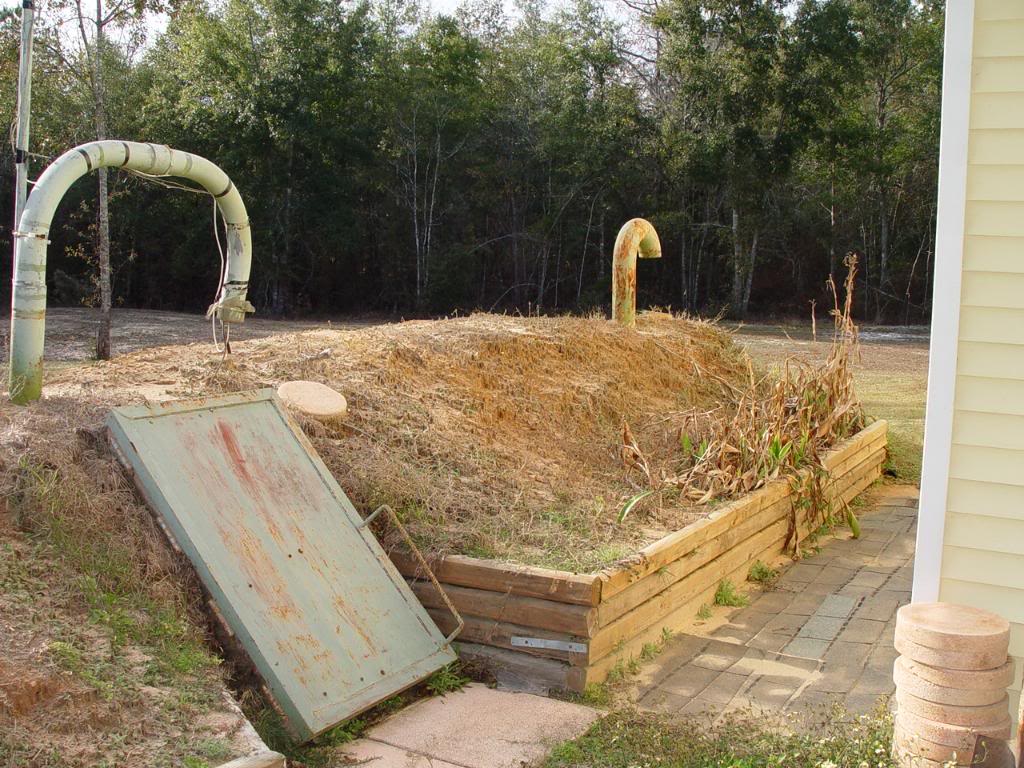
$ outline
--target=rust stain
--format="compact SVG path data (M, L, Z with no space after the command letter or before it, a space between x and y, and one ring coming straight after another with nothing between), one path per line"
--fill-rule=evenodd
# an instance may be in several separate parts
M342 597L337 597L334 602L335 606L346 619L350 627L356 631L363 640L371 654L377 655L378 651L369 634L358 617L351 612Z
M237 438L231 425L219 418L216 423L219 434L233 465L241 476L251 485L253 481L248 469L246 460L242 454Z

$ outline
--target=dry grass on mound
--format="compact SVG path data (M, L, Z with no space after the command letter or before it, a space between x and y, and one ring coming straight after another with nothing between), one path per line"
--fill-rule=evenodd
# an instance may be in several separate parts
M863 423L848 371L856 333L837 300L837 343L824 366L785 365L782 376L757 375L744 351L716 324L660 313L642 313L634 331L596 317L522 318L481 314L439 321L416 321L350 330L311 330L238 343L226 358L205 344L147 349L108 362L58 366L48 372L44 401L27 409L0 407L7 426L0 447L10 463L28 461L53 467L91 499L82 508L113 507L132 520L138 511L109 456L79 460L71 434L97 427L109 407L154 398L197 396L279 385L286 380L311 379L336 388L349 400L349 417L338 427L302 422L323 458L356 505L366 513L383 502L392 505L424 548L586 571L628 556L642 545L698 519L713 505L815 462L822 450ZM147 542L145 569L160 555Z
M61 456L67 438L76 428L97 426L108 407L149 397L199 395L277 385L292 378L314 379L335 387L348 398L350 416L337 431L305 422L318 450L353 500L364 511L384 501L397 508L418 540L436 551L453 551L585 570L619 558L644 543L703 514L679 494L667 494L620 525L616 520L624 501L636 492L635 482L622 466L620 434L627 421L648 455L670 459L679 437L669 423L673 414L719 408L732 384L746 379L749 361L729 335L708 323L649 312L632 332L598 318L520 318L486 315L440 321L419 321L347 331L316 330L239 343L225 360L207 345L148 349L103 363L63 366L48 373L44 403L17 412L5 407L11 434L33 432L31 453Z

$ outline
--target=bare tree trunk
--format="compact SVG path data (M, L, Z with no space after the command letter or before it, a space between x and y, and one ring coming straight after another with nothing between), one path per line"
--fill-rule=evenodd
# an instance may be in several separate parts
M833 160L830 166L830 197L829 206L830 220L829 243L829 275L834 282L838 265L835 247L836 214L835 199L835 164Z
M880 232L878 277L877 286L875 323L882 322L884 313L883 292L887 290L888 276L889 244L890 236L889 217L887 207L887 195L882 190L879 201Z
M733 261L732 300L733 313L741 318L743 314L744 276L744 263L743 247L741 242L739 229L740 223L738 211L733 207L732 215Z
M576 296L576 306L579 307L587 252L592 224L594 206L599 196L595 195L592 199L589 214L584 244L581 255L581 259Z
M276 257L275 282L273 294L272 310L275 315L283 316L288 310L291 303L290 290L290 282L288 276L290 261L291 233L291 214L292 204L294 153L293 148L294 144L290 141L289 145L282 221L283 241Z
M550 244L545 242L542 249L540 272L535 303L537 308L538 312L541 310L545 291L550 251Z
M689 279L688 274L687 251L687 234L684 228L680 238L680 287L681 291L680 298L680 307L683 309L688 309L688 287Z
M752 280L757 257L758 241L759 232L755 229L750 249L749 262L746 266L746 275L741 312L741 316L746 316L748 310L750 297L752 286Z
M110 359L112 353L111 344L111 309L112 301L109 230L108 187L108 176L106 168L100 167L98 171L98 226L96 252L99 270L100 320L97 333L96 354L97 359L104 360ZM105 108L105 97L102 70L103 39L104 35L102 0L96 0L96 11L93 71L93 82L96 136L97 140L105 140L107 131Z

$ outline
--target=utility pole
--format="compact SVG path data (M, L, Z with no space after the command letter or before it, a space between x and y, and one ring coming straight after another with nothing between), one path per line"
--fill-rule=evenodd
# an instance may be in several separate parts
M31 104L32 49L33 39L34 9L33 0L22 0L22 18L17 103L17 120L15 142L16 188L14 231L18 231L22 212L26 201L29 166L28 152Z

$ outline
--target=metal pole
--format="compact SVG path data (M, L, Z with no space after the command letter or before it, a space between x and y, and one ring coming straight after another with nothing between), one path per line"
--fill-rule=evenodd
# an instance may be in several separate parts
M660 240L653 226L647 220L636 218L629 221L620 229L615 242L613 254L612 295L612 319L627 327L635 327L636 303L636 260L638 255L642 258L661 258L661 247Z
M34 6L32 0L23 0L17 102L17 118L15 142L16 186L14 229L17 230L27 195L27 184L29 169L28 153L31 106L31 89Z
M10 399L22 405L41 396L46 300L45 274L48 238L53 217L60 202L73 183L88 172L103 167L124 168L155 176L175 176L195 181L215 198L226 227L227 241L226 263L217 299L209 313L228 323L240 323L253 308L246 298L251 262L251 233L246 209L239 193L227 175L218 167L202 157L161 145L112 140L87 143L66 152L46 168L33 187L15 234L15 273L13 283L10 352Z

